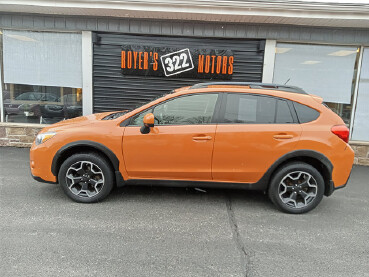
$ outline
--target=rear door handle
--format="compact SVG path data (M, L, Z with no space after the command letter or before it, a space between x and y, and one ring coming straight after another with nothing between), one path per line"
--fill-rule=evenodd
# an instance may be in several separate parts
M279 134L272 136L276 139L290 139L294 137L293 135L287 134Z
M196 136L192 138L194 139L193 140L197 141L197 140L201 141L210 140L213 138L210 136Z

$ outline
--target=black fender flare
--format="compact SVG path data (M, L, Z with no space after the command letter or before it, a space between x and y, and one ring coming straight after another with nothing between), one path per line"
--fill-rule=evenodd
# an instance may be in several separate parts
M284 155L278 159L271 165L267 171L263 176L257 183L260 184L260 188L264 190L267 190L269 185L270 179L277 168L282 164L287 161L291 159L298 158L302 158L306 157L309 158L313 158L320 161L326 168L328 170L329 176L329 180L330 184L327 185L331 186L332 181L332 176L333 166L330 160L323 154L319 152L312 150L304 149L300 149L302 150L295 150L288 153Z
M54 156L53 161L52 159L51 171L54 176L57 176L58 172L58 167L60 158L62 157L65 152L72 149L72 148L81 147L86 147L93 148L105 154L108 158L113 166L115 172L119 171L119 160L116 156L109 148L102 144L97 142L86 140L79 140L81 141L77 141L69 143L65 145L58 150Z

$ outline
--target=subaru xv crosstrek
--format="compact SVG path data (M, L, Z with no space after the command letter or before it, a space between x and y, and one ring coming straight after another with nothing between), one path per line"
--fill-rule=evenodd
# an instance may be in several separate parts
M308 94L299 88L272 84L219 82L215 83L203 83L179 89L160 98L131 111L99 113L63 121L44 128L37 136L30 151L30 164L32 175L38 181L60 184L67 196L75 201L86 203L101 201L109 194L114 186L133 185L156 185L264 190L278 209L290 213L305 213L316 207L324 196L329 196L337 189L345 186L348 181L354 160L354 153L348 143L349 130L340 117L323 104L322 98Z

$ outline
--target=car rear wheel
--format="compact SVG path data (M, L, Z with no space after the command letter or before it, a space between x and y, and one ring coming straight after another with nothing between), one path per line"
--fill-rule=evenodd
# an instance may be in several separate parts
M81 153L73 155L64 161L60 168L58 176L59 182L67 196L76 202L91 203L100 201L108 195L112 189L114 184L114 175L109 163L104 157L95 153Z
M284 212L296 214L305 213L315 208L319 204L323 197L324 191L324 179L317 169L316 169L311 165L299 162L293 162L285 165L276 172L272 178L269 188L268 193L271 200L278 208Z

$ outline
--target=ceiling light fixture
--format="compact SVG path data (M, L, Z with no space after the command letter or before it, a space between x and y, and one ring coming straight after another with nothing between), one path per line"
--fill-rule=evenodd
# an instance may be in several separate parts
M334 52L327 54L330 56L339 56L341 57L350 55L358 53L357 52L357 50L342 50Z
M276 47L276 51L274 51L278 54L282 54L287 52L293 49L291 48L284 48Z
M23 41L36 42L37 40L31 38L26 36L19 35L7 34L9 35L5 35L14 39L15 39Z
M311 65L321 63L321 61L308 60L301 63L302 64Z

